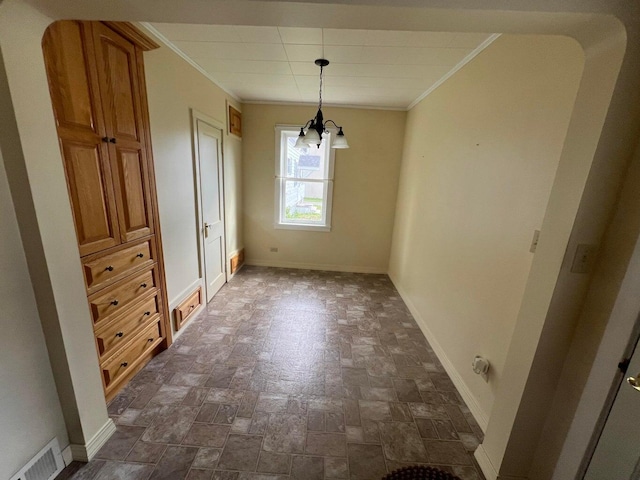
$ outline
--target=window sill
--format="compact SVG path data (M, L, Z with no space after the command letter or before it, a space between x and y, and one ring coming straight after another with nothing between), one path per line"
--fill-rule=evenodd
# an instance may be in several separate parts
M274 229L296 230L311 231L330 232L332 227L323 225L303 224L290 224L274 223Z

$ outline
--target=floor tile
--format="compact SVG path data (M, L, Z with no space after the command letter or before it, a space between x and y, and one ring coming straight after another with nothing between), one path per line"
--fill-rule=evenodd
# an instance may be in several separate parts
M330 456L346 456L346 435L334 433L324 433L308 432L306 442L305 453L313 455Z
M213 470L208 470L196 469L192 468L187 475L186 480L211 480L213 474Z
M111 480L115 479L122 480L147 480L153 470L154 466L139 464L115 462L108 461L100 470L94 480Z
M95 456L99 459L116 460L124 460L137 441L144 432L146 428L142 427L118 425L116 431Z
M221 449L215 448L199 448L195 458L192 465L193 468L204 469L214 469L216 466L221 454Z
M157 416L151 426L147 428L142 437L142 441L154 443L179 444L190 429L192 423L195 419L198 411L197 407L174 406L165 415Z
M293 456L291 474L291 479L300 480L324 480L324 463L323 458L319 457L303 456Z
M155 464L159 461L167 446L166 444L147 443L149 442L138 441L130 452L126 458L127 461L145 463Z
M325 477L328 479L345 479L349 478L348 464L347 459L343 458L332 457L328 457L324 459L324 465Z
M383 477L387 473L383 455L382 447L375 445L348 444L348 460L349 464L350 478L354 480L370 480Z
M190 445L208 447L223 447L231 428L230 426L218 425L214 425L194 423L189 430L182 442L184 445Z
M288 474L291 467L291 455L285 454L278 454L262 451L260 454L257 470L259 472L275 474Z
M416 427L413 423L393 422L379 424L380 434L385 456L390 460L401 462L410 462L423 463L428 461L424 445Z
M306 427L307 421L306 416L297 414L271 414L265 435L263 449L268 452L291 453L303 453L306 436Z
M218 468L225 470L255 471L257 464L263 438L261 436L249 435L242 435L230 434L223 450L220 458L218 462Z
M197 453L198 449L193 447L177 446L169 445L165 451L159 462L156 466L151 475L150 480L180 480L186 478L192 463Z
M469 456L462 443L457 441L449 441L429 440L425 439L424 443L427 453L428 461L436 464L459 465L468 465L472 463Z

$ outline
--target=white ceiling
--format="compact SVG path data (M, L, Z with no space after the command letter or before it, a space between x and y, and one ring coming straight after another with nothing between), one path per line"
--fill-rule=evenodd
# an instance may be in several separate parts
M493 37L489 34L317 28L152 23L152 27L185 56L198 65L211 78L222 87L243 101L256 101L318 103L319 69L314 63L315 59L325 57L332 63L324 69L323 101L328 104L364 106L382 108L406 108L425 93L439 84L488 45Z

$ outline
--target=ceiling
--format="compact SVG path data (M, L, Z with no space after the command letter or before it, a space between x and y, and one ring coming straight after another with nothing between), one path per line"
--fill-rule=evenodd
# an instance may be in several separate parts
M325 57L332 63L324 69L323 100L326 104L405 109L440 83L485 48L495 38L492 34L319 28L152 23L151 28L223 88L244 102L256 101L308 103L318 103L319 69L314 63L315 59Z

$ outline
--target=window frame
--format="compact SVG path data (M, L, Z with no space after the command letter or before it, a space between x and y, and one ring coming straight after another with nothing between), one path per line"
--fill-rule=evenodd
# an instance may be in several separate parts
M286 139L291 136L299 136L300 126L290 125L275 125L275 168L274 229L281 229L315 231L330 232L332 223L332 202L334 177L335 149L330 147L332 136L336 133L331 128L328 134L323 135L323 142L327 142L325 146L329 152L325 159L326 165L326 176L321 179L312 179L296 177L288 177L286 174L287 162L282 160L283 151L286 151ZM308 221L283 221L284 204L286 197L285 188L286 182L294 180L324 184L324 198L323 207L324 223L312 223ZM284 132L289 132L293 135L283 135Z

